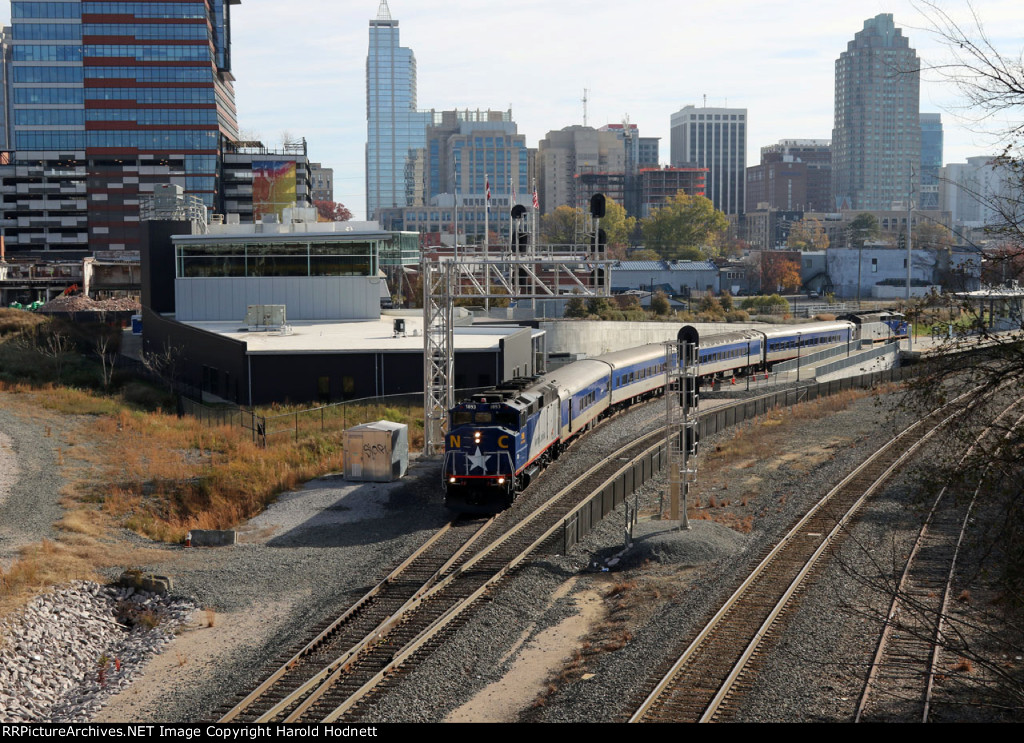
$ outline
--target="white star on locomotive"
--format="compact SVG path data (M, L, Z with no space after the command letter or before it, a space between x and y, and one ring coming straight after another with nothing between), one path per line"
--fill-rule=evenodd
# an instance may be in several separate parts
M474 455L467 456L467 459L470 465L470 471L479 467L482 471L486 471L486 464L492 455L486 455L482 454L479 446L478 446Z

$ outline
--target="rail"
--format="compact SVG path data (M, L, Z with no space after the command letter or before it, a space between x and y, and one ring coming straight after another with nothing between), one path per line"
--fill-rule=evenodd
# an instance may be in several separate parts
M787 389L739 401L699 415L697 424L699 436L703 439L749 420L761 417L771 410L788 407L854 389L869 389L880 384L903 381L917 372L910 367L901 367L867 374ZM563 552L584 539L601 521L654 476L661 471L668 461L663 445L648 450L625 466L594 494L564 518L561 539L551 543L554 548L560 547Z

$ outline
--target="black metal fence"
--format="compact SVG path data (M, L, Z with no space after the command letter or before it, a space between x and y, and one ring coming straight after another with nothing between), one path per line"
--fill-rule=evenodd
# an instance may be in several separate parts
M423 406L423 393L414 393L356 399L288 412L260 414L253 410L230 405L212 406L181 395L181 409L183 413L192 416L206 425L241 427L249 431L253 441L263 446L286 441L298 441L304 437L342 432L351 426L380 419L397 417L393 408ZM474 388L455 392L458 400L485 388Z

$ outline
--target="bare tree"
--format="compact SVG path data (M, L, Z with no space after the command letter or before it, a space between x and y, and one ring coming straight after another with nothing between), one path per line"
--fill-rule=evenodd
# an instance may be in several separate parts
M144 351L139 355L144 368L156 377L162 380L172 395L176 393L180 374L180 362L182 349L173 345L168 339L159 350L151 351Z
M119 327L111 326L106 313L101 313L100 322L97 326L93 338L93 349L100 359L102 378L104 390L109 391L115 366L116 359L120 351L122 332Z
M1018 50L1015 55L1004 53L994 45L975 6L969 2L966 7L970 20L965 24L958 21L937 3L930 0L916 0L915 5L925 19L929 30L943 42L950 58L932 65L928 69L955 85L964 97L963 110L965 115L980 124L990 122L1009 111L1024 106L1024 58ZM1024 132L1024 121L1013 122L1000 119L998 136L1006 141L1008 149L1021 144L1020 140Z
M47 359L52 363L58 384L62 381L63 369L69 353L73 350L74 344L71 334L55 320L52 319L36 327L33 331L23 334L21 341L23 345Z

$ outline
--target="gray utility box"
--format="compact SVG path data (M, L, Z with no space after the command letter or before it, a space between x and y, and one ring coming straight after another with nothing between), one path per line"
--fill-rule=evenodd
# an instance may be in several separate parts
M248 305L245 320L245 325L251 328L270 327L279 327L286 324L286 305Z
M382 421L355 426L345 432L343 442L345 478L350 480L376 482L389 482L402 478L407 471L409 456L408 430L406 425Z

